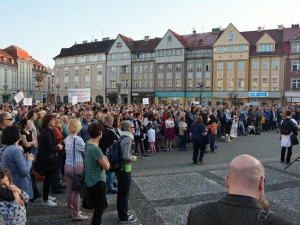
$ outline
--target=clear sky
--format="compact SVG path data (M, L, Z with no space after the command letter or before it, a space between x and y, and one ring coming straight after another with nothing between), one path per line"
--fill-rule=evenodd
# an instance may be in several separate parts
M207 32L216 27L226 28L231 21L239 31L256 30L258 26L263 26L267 29L275 29L280 23L287 27L300 22L300 0L294 0L201 0L114 0L108 1L98 0L13 0L11 1L1 1L0 48L5 48L13 44L22 48L46 66L54 67L54 57L60 53L61 48L71 47L76 42L82 43L83 40L101 39L105 37L116 38L119 33L137 40L143 39L147 34L151 38L163 36L167 30L171 29L179 34L191 34L193 26L199 32Z

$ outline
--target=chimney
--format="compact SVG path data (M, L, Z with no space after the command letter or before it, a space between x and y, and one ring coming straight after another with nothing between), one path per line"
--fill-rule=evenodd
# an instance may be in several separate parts
M197 30L193 29L193 35L196 35L196 31Z
M95 39L94 38L94 42L97 42L99 40Z
M220 32L220 28L213 28L212 31L212 33L219 33Z
M105 41L110 40L110 37L109 37L102 38L102 41Z
M88 43L88 41L86 40L84 40L83 43L84 44Z
M261 32L262 31L262 27L260 27L262 26L258 27L258 32Z
M149 36L145 36L144 39L144 41L149 41Z
M283 24L279 25L278 26L278 30L283 30L284 26Z
M75 45L77 45L77 42L75 42Z
M292 24L291 28L299 28L299 24Z

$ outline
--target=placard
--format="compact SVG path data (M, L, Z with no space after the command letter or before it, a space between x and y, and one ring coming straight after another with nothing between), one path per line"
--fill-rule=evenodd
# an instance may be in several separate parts
M19 103L24 97L24 95L22 91L21 91L14 96L14 101L15 99L16 103Z
M143 105L145 105L149 104L149 98L143 98Z
M77 102L89 102L90 100L90 89L68 89L68 102L71 103L72 103L72 98L73 96L77 96Z
M195 105L199 105L200 104L199 101L192 101L191 103Z
M23 101L23 105L26 106L31 106L32 104L32 98L24 98Z
M77 96L72 96L72 105L76 105L77 103Z

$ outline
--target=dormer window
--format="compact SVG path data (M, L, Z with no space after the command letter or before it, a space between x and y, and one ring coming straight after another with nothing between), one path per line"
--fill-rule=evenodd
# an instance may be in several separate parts
M268 52L272 51L272 44L263 44L259 45L259 52Z
M4 57L3 60L6 64L7 61L7 58Z
M14 60L12 59L11 58L11 63L14 64Z
M168 36L168 40L169 42L173 39L172 38L171 36Z
M79 63L79 59L77 58L75 58L75 63Z
M120 42L119 41L116 45L116 47L122 47L122 43Z
M229 32L228 35L228 41L233 41L234 39L234 37L233 32Z
M65 58L65 64L68 64L69 63L67 58L66 60Z

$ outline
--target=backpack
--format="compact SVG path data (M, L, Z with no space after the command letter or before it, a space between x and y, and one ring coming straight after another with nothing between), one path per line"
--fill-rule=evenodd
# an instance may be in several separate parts
M116 142L113 142L111 146L109 148L107 153L107 157L110 164L110 169L108 170L112 172L116 172L120 171L123 164L121 153L121 142L124 138L123 136L121 139Z
M292 131L291 120L288 118L287 118L283 120L280 126L280 133L284 135L289 135Z

